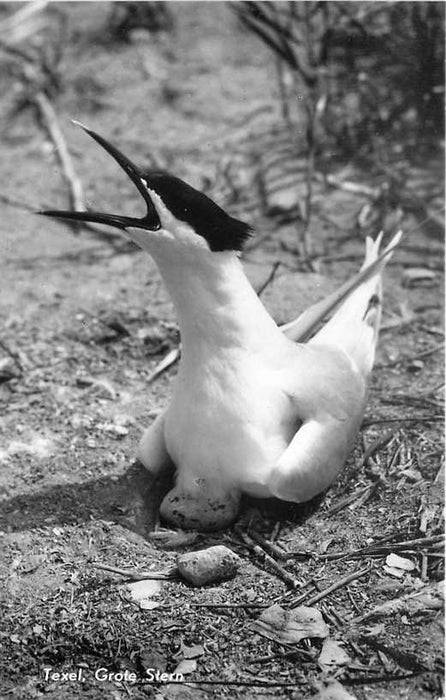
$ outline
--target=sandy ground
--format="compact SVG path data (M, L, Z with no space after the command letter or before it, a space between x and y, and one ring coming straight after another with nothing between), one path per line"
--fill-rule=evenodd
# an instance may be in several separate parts
M105 698L312 697L327 679L336 677L357 699L435 698L441 695L442 619L436 603L363 620L376 605L425 589L437 603L437 582L443 577L441 551L421 542L401 552L393 543L435 536L441 532L442 409L437 389L444 378L441 351L442 241L415 223L386 273L386 311L364 428L345 470L324 498L309 507L295 508L247 503L241 520L268 538L279 520L278 544L300 553L285 566L299 582L320 591L369 564L370 571L319 603L333 639L343 644L350 658L347 667L323 667L317 662L321 640L303 641L290 657L284 647L253 632L250 625L260 612L246 603L268 604L289 590L267 563L247 550L234 531L208 535L164 533L163 538L150 539L137 492L145 488L144 475L132 464L141 432L169 399L175 368L148 386L147 381L162 356L179 342L174 314L153 261L123 243L116 246L3 204L1 228L1 317L0 360L10 360L14 377L0 384L1 540L0 574L3 586L0 682L4 697ZM90 204L115 211L117 201L126 200L123 213L133 213L137 201L111 161L68 121L75 117L106 135L138 162L159 162L197 186L212 174L238 124L257 107L274 103L275 69L266 50L240 29L224 3L189 3L176 9L177 27L172 37L137 36L130 44L108 44L102 39L107 10L98 3L72 3L67 9L70 31L64 58L64 87L56 108ZM351 231L362 200L332 189L323 196L323 208L337 226L315 221L311 233L314 249L335 260L320 264L317 274L302 272L287 247L294 245L295 227L287 225L245 256L248 275L258 288L278 259L283 265L262 298L277 320L284 321L357 269L364 244ZM2 191L37 207L66 207L67 190L51 144L28 110L3 127ZM234 580L198 591L180 582L164 582L158 609L142 610L124 598L121 577L95 569L92 562L164 571L174 564L178 552L223 542L243 556L243 566ZM217 686L136 685L94 679L97 668L138 672L149 666L173 671L194 645L199 645L190 682L215 681ZM412 165L413 183L419 192L442 180L442 161L434 156ZM384 569L386 556L395 550L415 563L416 568L398 579ZM384 551L339 560L326 554L355 550L380 540ZM430 270L431 278L407 282L407 269ZM365 461L366 448L385 435L390 440ZM82 680L54 679L51 672L81 672ZM214 608L217 603L241 604L238 608ZM258 235L274 224L260 221ZM12 93L2 92L2 105L7 105ZM357 498L335 511L353 493Z

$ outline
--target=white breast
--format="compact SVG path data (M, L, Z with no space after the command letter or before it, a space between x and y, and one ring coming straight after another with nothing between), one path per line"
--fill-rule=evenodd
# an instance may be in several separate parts
M215 482L237 486L243 491L259 497L268 494L264 488L272 466L283 452L296 430L296 426L289 398L281 391L277 373L266 366L259 357L249 355L241 350L230 350L223 355L212 356L204 365L198 366L191 363L181 368L171 404L166 415L165 439L168 452L179 470L177 483L187 488L194 479L211 478Z

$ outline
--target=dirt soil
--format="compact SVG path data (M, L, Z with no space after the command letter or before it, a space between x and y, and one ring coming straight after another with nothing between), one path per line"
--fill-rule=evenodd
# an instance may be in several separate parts
M295 591L263 557L249 549L236 530L212 534L176 533L161 529L152 537L141 499L148 479L134 463L138 437L169 399L175 366L148 385L148 378L164 355L178 344L174 313L153 261L124 242L115 244L3 204L1 230L1 316L0 361L6 373L0 386L1 537L0 574L3 587L0 668L1 691L6 698L257 698L354 697L364 700L441 697L443 635L438 586L443 577L442 520L442 307L442 239L412 219L403 222L409 232L386 273L383 327L365 421L354 451L343 472L323 498L303 508L267 503L245 503L239 524L293 553L286 561L275 559L299 584ZM78 118L116 143L136 162L159 162L197 186L213 176L217 158L231 155L230 138L251 112L276 102L275 67L265 48L240 29L224 3L172 4L177 24L173 35L134 34L130 43L108 43L104 37L108 3L60 3L70 23L64 58L64 89L57 101L57 112L90 203L106 211L135 214L137 199L111 160L68 120ZM358 268L364 243L354 231L354 220L365 198L329 188L315 204L318 213L310 232L313 249L321 255L317 272L305 273L291 251L296 235L293 222L279 227L272 221L258 221L258 237L275 226L274 234L245 253L247 273L258 288L278 260L282 266L262 297L278 321L285 321ZM67 207L68 191L53 146L29 109L3 127L2 192L36 206ZM235 579L198 590L179 580L163 581L157 608L142 609L127 599L123 576L95 568L94 562L125 569L168 571L175 563L178 553L219 543L228 545L243 558ZM348 660L318 661L323 641L314 637L290 646L265 638L251 627L265 607L277 601L288 607L305 593L304 603L321 610L333 641L348 654ZM419 195L442 182L442 158L433 153L412 163L411 184ZM145 668L173 671L182 660L188 684L142 683ZM95 670L136 672L139 682L95 679ZM415 564L412 570L384 568L391 552ZM357 571L360 576L311 604L311 598ZM378 605L394 601L391 611L371 613ZM81 679L57 678L52 673L80 673ZM1 92L1 105L8 106L13 92ZM351 553L374 544L381 549ZM425 274L409 277L412 269L421 268ZM344 687L326 686L333 678Z

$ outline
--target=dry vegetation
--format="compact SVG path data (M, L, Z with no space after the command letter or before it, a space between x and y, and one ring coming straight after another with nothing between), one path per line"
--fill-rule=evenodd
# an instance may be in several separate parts
M355 6L359 46L367 46L363 32L378 23L384 43L347 56L340 31L331 45L331 83L319 64L325 54L312 55L314 76L303 113L296 108L295 94L302 86L298 60L291 81L273 50L248 25L262 20L239 16L262 4L189 3L169 4L170 14L148 2L128 15L119 3L52 3L14 25L11 3L0 6L2 149L1 223L0 450L2 495L0 576L3 582L0 669L1 693L7 698L267 698L437 698L441 696L443 641L440 586L443 579L442 232L443 161L438 145L437 84L430 86L425 101L401 84L402 101L373 75L382 71L387 40L413 31L398 2L383 31L380 17L363 14L377 3L329 3L331 9ZM132 463L139 434L168 399L175 366L153 377L161 361L179 346L173 311L153 263L118 237L98 229L74 229L29 214L46 205L82 207L86 201L114 211L120 197L127 214L138 201L115 168L68 119L77 118L107 136L138 162L165 167L211 193L223 206L255 224L257 233L244 254L248 274L277 320L284 321L353 272L361 262L364 234L402 225L407 235L386 274L383 328L367 413L357 445L342 475L324 497L304 507L247 502L236 529L210 535L159 530L152 535L138 495L146 488L144 476ZM234 580L196 590L175 577L163 581L152 610L129 602L124 576L95 567L98 562L122 570L168 572L174 565L177 553L223 542L242 557L243 565ZM258 619L264 609L277 602L290 611L302 604L319 609L328 627L331 649L317 636L287 644L261 635ZM142 684L145 668L173 671L181 662L188 684ZM139 683L94 680L99 667L137 673ZM440 3L411 3L420 7L419 21L432 41L428 4L441 14ZM83 674L83 682L45 679L44 668ZM306 16L308 31L321 32L331 17ZM385 562L392 553L414 564L410 572ZM400 85L402 73L394 65L392 85ZM365 85L376 87L373 111Z

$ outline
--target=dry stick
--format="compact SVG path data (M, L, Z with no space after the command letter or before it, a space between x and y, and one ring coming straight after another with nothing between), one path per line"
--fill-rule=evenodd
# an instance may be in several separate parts
M82 184L76 174L66 142L58 122L57 115L51 103L44 93L39 90L33 98L38 109L43 122L54 145L65 177L70 187L70 199L74 210L81 212L86 211ZM122 240L122 234L115 232L104 226L90 222L82 222L82 226L88 230L93 232L106 240L117 239ZM29 70L24 72L31 84L32 82L32 76Z
M378 480L368 486L354 501L350 504L352 509L364 505L375 492L378 486Z
M392 551L398 551L412 549L422 548L434 545L442 544L444 540L444 534L435 536L419 538L412 540L403 541L381 545L369 545L365 547L354 550L349 550L338 552L334 552L321 555L313 554L320 559L329 560L353 558L359 556L385 554Z
M403 674L393 673L389 673L378 676L362 676L358 678L344 677L342 681L344 686L355 686L369 684L375 684L385 682L402 680L415 678L420 675L420 671L417 671ZM369 670L373 673L378 673L378 669L372 668Z
M322 180L332 187L337 188L355 195L364 196L375 200L379 195L379 189L370 187L369 186L352 182L339 180L335 175L328 175L325 177L320 173L315 174L315 179Z
M273 543L277 538L280 532L282 525L282 523L279 519L274 525L270 534L270 542Z
M422 562L420 576L421 580L426 582L428 579L427 573L428 565L428 560L427 555L423 553L422 556Z
M425 423L443 421L443 417L439 416L424 416L416 418L391 418L369 419L365 419L362 424L360 428L364 429L371 426L376 424L389 423Z
M246 546L249 549L258 556L264 559L264 561L268 563L276 575L282 579L287 585L294 589L301 586L301 583L298 581L258 545L252 540L250 536L237 527L235 530Z
M24 367L20 352L11 349L8 344L4 341L0 339L0 346L12 359L22 374L24 370Z
M299 648L289 651L280 651L263 656L256 657L252 657L247 660L249 664L256 663L264 663L276 658L291 658L297 656L304 656L310 660L316 663L318 661L313 654L305 650Z
M259 298L266 289L273 281L275 277L277 271L281 264L281 261L275 261L268 276L264 282L260 286L258 290L255 290Z
M49 135L54 145L66 179L70 187L71 205L75 211L85 211L84 197L82 185L76 174L66 142L59 125L56 113L50 101L43 92L37 92L33 99L34 99Z
M187 602L187 606L196 608L213 609L252 609L265 609L271 607L271 603L201 603ZM169 603L165 603L159 606L160 609L170 609L177 606L184 606L184 601L177 601Z
M338 629L339 629L345 624L342 620L341 624L332 613L328 606L324 603L322 602L320 606L320 607L322 614L327 621L334 627Z
M323 599L334 592L346 586L355 580L364 576L372 570L371 565L366 567L346 576L338 581L328 588L316 594L310 598L306 601L306 605L310 607ZM295 603L290 607L296 607Z
M267 540L257 532L251 531L249 534L263 549L274 557L280 560L286 560L290 558L289 553L282 548Z
M327 515L330 516L335 514L341 510L348 506L359 498L361 497L369 491L370 485L362 489L359 493L357 492L352 493L343 499L333 506L327 511Z
M396 431L392 430L377 438L369 445L364 454L355 467L353 473L359 471L363 466L367 464L368 460L384 447L388 445L392 440L395 436L395 432Z
M388 548L397 549L423 547L437 545L444 543L445 534L441 534L428 537L419 538L411 540L392 542L388 543ZM370 545L367 549L372 553L380 551L385 551L384 545Z
M194 607L207 608L245 609L256 608L267 608L271 606L271 603L196 603L190 602L189 605Z
M385 405L405 406L409 405L418 406L425 408L443 409L443 405L438 401L432 400L421 394L415 396L407 394L403 394L396 394L391 398L382 397L381 403Z
M0 27L2 35L10 37L11 35L15 38L14 32L21 28L24 25L29 27L29 20L35 15L41 12L45 8L49 1L50 0L40 0L38 1L30 2L21 7L11 15L2 20Z
M181 346L171 349L167 354L157 365L152 373L147 380L147 383L151 383L156 379L169 368L175 364L180 358L181 354Z
M442 330L422 324L418 324L418 325L420 329L425 331L430 334L440 336L444 338L445 336L444 332Z
M390 443L395 436L395 431L388 431L388 432L374 440L369 446L362 457L352 471L350 476L358 472L376 452ZM356 493L351 494L333 506L327 511L327 515L332 515L346 507L355 501L359 499L367 498L376 487L375 483L364 488L359 495Z
M133 569L122 569L109 565L96 562L93 562L93 567L129 578L135 581L146 580L171 580L177 578L177 569L173 568L167 572L139 572Z

